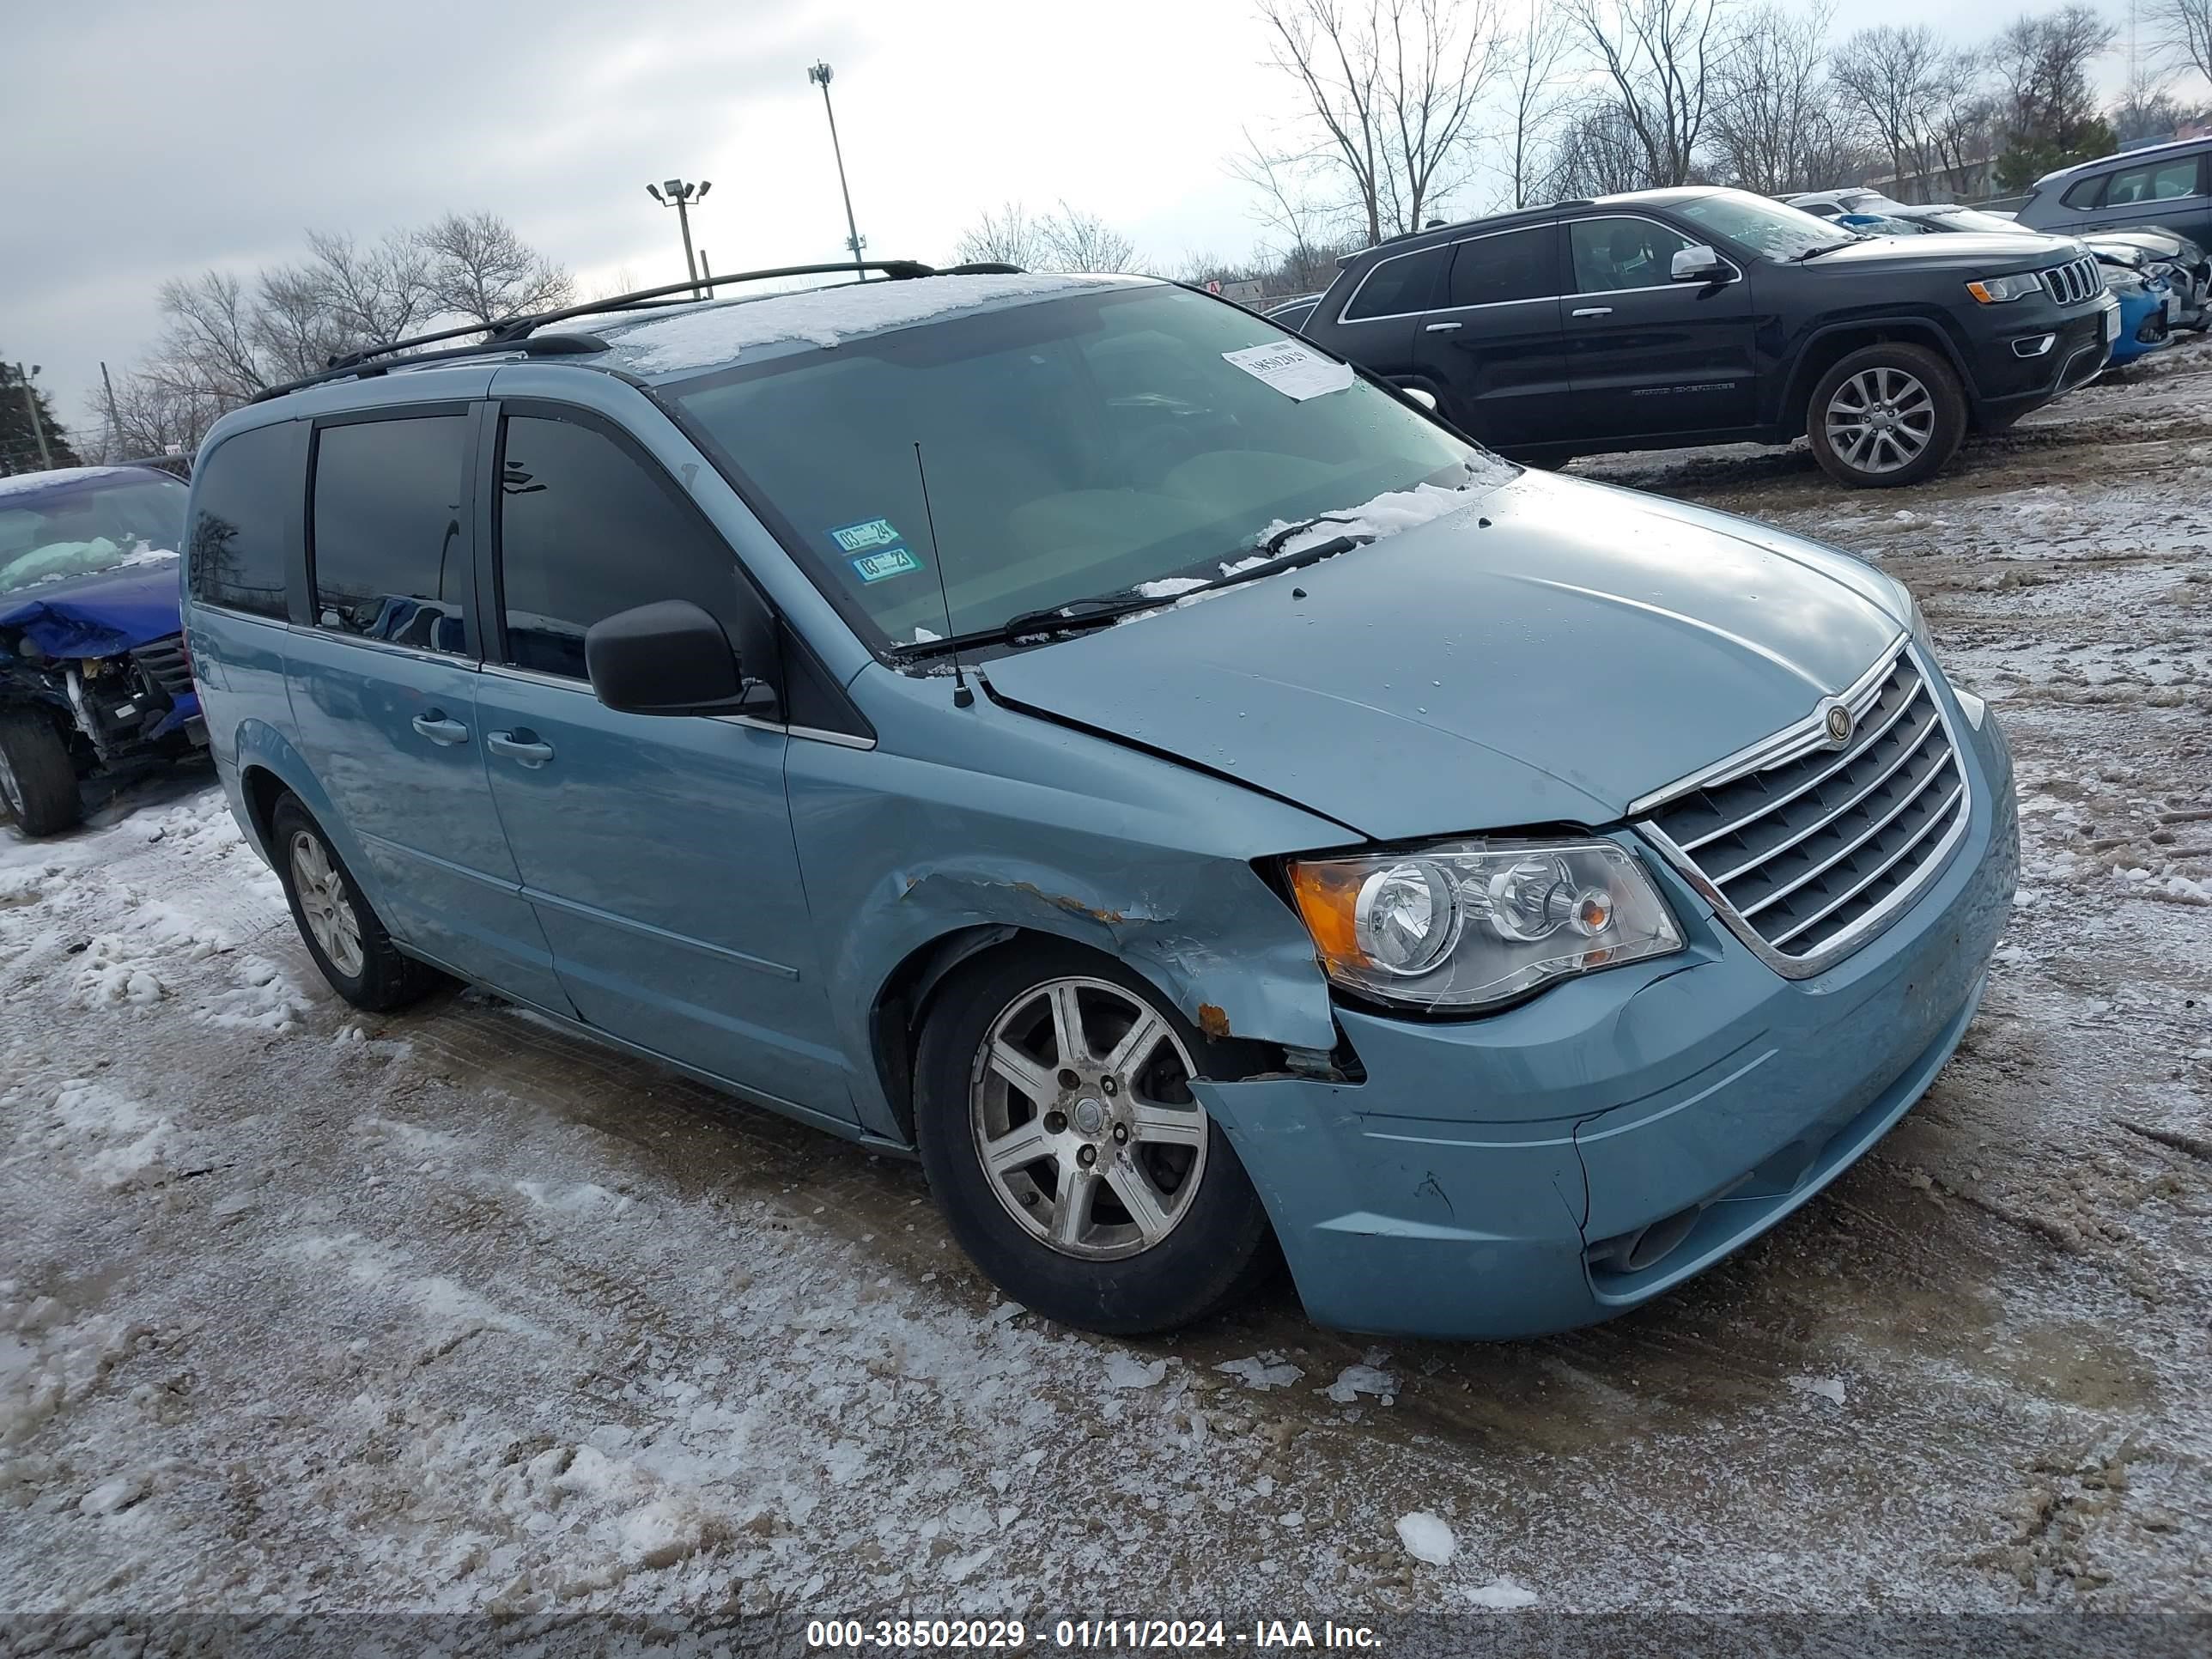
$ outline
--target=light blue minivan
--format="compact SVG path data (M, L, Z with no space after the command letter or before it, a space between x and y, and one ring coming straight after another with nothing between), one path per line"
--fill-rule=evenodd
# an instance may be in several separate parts
M880 279L695 303L640 296L514 322L480 342L364 355L222 420L194 470L185 618L213 753L237 819L284 882L308 950L343 997L389 1009L451 975L597 1038L873 1147L919 1157L955 1236L1011 1297L1068 1324L1120 1334L1169 1328L1216 1310L1282 1256L1313 1319L1353 1331L1502 1338L1569 1328L1644 1303L1776 1224L1870 1147L1923 1092L1972 1018L2014 884L2017 838L2008 751L1984 703L1943 679L1907 591L1855 559L1740 519L1505 465L1391 388L1239 307L1168 283L883 265Z

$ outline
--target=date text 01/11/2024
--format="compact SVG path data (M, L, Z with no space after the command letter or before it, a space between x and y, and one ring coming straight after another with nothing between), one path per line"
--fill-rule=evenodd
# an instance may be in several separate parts
M1257 1650L1296 1649L1371 1650L1381 1645L1381 1635L1368 1626L1295 1620L1255 1620L1249 1630L1231 1630L1224 1620L1126 1619L1057 1620L1051 1628L1051 1644L1061 1650L1167 1650L1241 1647ZM1046 1631L1013 1620L958 1619L873 1620L848 1619L810 1621L805 1632L809 1650L887 1649L890 1650L975 1649L1015 1650L1045 1641Z

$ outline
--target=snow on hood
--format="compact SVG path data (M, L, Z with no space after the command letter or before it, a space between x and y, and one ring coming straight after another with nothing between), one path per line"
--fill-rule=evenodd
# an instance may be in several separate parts
M747 349L775 343L809 343L828 349L848 339L921 323L951 313L1139 279L1045 274L955 276L855 283L785 295L712 303L623 329L600 331L630 369L643 374L671 373L713 366L733 360Z

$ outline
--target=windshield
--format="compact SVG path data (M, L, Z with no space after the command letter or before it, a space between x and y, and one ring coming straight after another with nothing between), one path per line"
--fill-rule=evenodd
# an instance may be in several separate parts
M0 593L15 592L48 580L92 574L113 568L173 558L181 542L188 488L159 473L146 471L86 478L9 493L0 487Z
M1272 530L1427 483L1488 488L1514 471L1247 311L1170 285L1104 288L933 323L719 373L665 389L721 467L763 508L825 592L875 648L994 629L1022 614L1181 577L1182 587L1220 574ZM916 441L928 479L926 505L916 467Z
M1949 230L1965 232L1989 232L2031 234L2036 234L2016 221L1970 209L1954 209L1928 215Z
M1800 209L1731 190L1675 203L1673 210L1703 228L1724 238L1753 255L1774 263L1788 263L1814 251L1857 240L1850 231Z

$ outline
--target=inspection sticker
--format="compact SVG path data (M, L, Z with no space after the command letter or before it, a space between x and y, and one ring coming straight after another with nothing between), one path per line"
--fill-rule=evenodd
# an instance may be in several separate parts
M848 555L865 553L875 549L891 547L904 539L887 519L878 518L830 530L828 533L842 551Z
M1224 360L1295 400L1303 401L1349 386L1355 377L1351 365L1334 362L1297 343L1286 341L1222 353Z
M893 546L853 557L848 561L863 583L870 584L902 574L919 571L923 568L917 557L904 545Z

